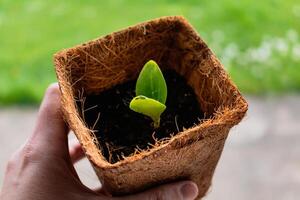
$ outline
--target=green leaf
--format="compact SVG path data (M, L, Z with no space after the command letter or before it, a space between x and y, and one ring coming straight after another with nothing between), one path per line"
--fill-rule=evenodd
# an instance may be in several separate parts
M167 96L167 86L165 80L161 71L159 67L155 61L151 60L146 63L141 71L137 80L136 87L136 96L142 95L147 97L158 101L163 104L167 103L166 102Z
M159 127L160 121L160 116L164 111L166 108L166 106L160 102L154 99L150 98L148 98L145 96L139 95L141 96L134 97L131 101L129 107L134 111L145 115L149 117L153 120L155 129L156 128Z

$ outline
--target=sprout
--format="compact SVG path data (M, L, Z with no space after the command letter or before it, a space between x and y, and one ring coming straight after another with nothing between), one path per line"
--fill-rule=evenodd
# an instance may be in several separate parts
M160 117L166 108L165 104L167 97L167 86L165 80L161 71L159 67L155 61L149 60L144 66L140 73L136 83L136 96L131 100L129 108L134 111L145 115L149 117L153 120L153 124L154 128L158 128L160 124Z

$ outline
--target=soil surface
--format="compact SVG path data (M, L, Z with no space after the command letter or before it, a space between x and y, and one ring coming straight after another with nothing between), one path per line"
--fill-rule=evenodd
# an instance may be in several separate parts
M161 116L161 123L158 129L153 128L151 119L143 115L130 110L129 105L130 101L135 95L135 81L128 82L105 91L98 95L93 95L87 96L84 104L85 112L85 121L89 127L94 129L103 154L109 162L114 163L122 159L122 156L128 156L134 153L137 147L140 149L146 149L151 147L155 142L155 138L159 140L170 137L172 133L174 135L186 128L199 124L199 120L203 118L203 113L200 109L192 88L187 85L185 79L173 71L168 70L163 72L168 88L168 95L166 104L167 108ZM80 110L80 105L78 105Z

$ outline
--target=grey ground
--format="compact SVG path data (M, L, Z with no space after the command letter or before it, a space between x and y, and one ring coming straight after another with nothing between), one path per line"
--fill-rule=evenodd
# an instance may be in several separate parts
M241 124L233 128L226 143L223 154L218 164L211 188L205 200L269 200L294 200L299 199L300 195L300 96L287 96L274 98L268 97L261 98L253 97L248 97L249 105L249 111L247 116ZM2 184L6 162L11 154L24 142L32 130L36 116L37 108L0 108L0 187ZM98 185L98 181L87 160L82 160L75 166L83 182L90 187L94 187Z

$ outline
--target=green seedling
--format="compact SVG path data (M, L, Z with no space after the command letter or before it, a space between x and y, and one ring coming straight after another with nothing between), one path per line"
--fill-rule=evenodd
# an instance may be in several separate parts
M136 83L136 90L135 88L136 96L131 101L129 107L134 111L145 115L149 117L153 120L153 124L154 128L158 128L160 125L160 117L166 108L167 90L167 86L165 80L161 71L158 65L154 60L149 60L144 66L140 73Z

